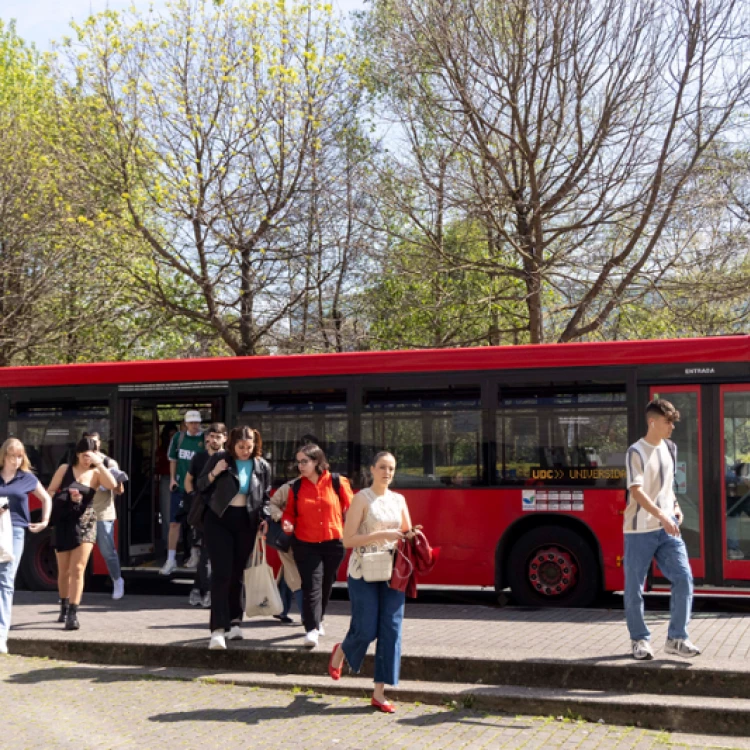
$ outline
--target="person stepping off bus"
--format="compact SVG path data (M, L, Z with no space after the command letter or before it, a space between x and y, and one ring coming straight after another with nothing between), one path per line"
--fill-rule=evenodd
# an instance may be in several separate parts
M683 515L675 497L674 486L677 452L676 445L669 439L680 417L679 413L670 402L658 398L647 404L646 417L648 426L647 435L628 448L626 460L628 497L624 518L624 566L625 580L624 603L627 626L630 634L632 655L637 660L653 659L654 653L651 644L651 634L645 622L643 597L644 581L654 558L665 576L671 583L670 620L664 653L688 658L699 655L702 651L689 640L687 629L691 614L693 591L693 580L685 544L680 533Z
M176 433L173 437L169 447L168 454L170 465L170 520L168 540L168 556L159 573L166 576L170 575L177 569L176 552L180 535L181 525L180 518L184 510L183 498L185 491L184 481L189 469L192 458L205 450L204 435L201 429L201 413L196 410L188 410L185 415L184 420L187 430ZM194 561L190 559L188 566ZM198 562L196 554L195 565Z

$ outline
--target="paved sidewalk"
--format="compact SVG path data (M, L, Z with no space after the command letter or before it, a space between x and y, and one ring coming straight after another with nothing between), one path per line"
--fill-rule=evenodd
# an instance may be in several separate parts
M532 610L520 608L496 608L478 605L446 605L407 603L403 635L403 656L528 661L549 660L619 665L636 663L629 658L630 646L622 610ZM56 621L57 607L55 594L17 591L15 597L9 646L12 653L15 639L49 639L105 643L114 641L136 645L166 645L205 649L208 642L208 611L191 607L180 597L129 595L115 603L107 594L85 594L79 614L81 630L67 633ZM663 655L668 621L667 612L647 613L647 620L652 630L656 658L694 670L750 671L750 615L723 613L696 613L690 627L691 639L704 649L701 656L688 662ZM243 624L245 640L230 643L230 649L272 649L292 654L302 650L302 628L256 618ZM327 651L345 636L349 620L349 602L333 601L325 622L326 636L321 638L319 651Z
M152 670L124 667L83 666L59 661L11 656L0 659L0 691L5 709L2 724L2 750L49 748L56 750L133 750L154 747L200 750L217 747L236 750L254 747L266 750L466 750L544 750L551 748L586 750L638 750L726 748L750 749L746 738L669 733L555 717L538 717L401 703L392 717L374 711L363 698L332 696L310 690L273 690L200 683L192 680L190 670L169 670L157 678Z

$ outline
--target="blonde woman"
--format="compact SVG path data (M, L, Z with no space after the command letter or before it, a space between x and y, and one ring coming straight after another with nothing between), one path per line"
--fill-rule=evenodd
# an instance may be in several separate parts
M108 490L114 490L117 486L116 480L104 465L95 441L90 437L84 437L76 443L74 463L60 465L51 481L47 491L54 497L54 539L58 568L58 587L61 607L58 622L65 622L65 630L76 630L80 627L77 614L83 591L85 570L96 539L97 526L93 500L98 488L103 487Z
M359 672L370 644L376 639L374 686L371 702L372 706L385 713L394 713L395 707L385 696L385 684L397 685L400 671L401 637L405 600L404 592L389 588L389 581L371 582L363 580L361 555L365 552L392 549L411 528L411 521L405 497L388 489L395 475L396 461L392 454L384 451L375 455L370 467L373 481L370 487L359 492L354 497L345 522L343 537L344 547L353 550L349 562L347 582L351 606L351 620L349 629L343 643L334 645L329 662L329 674L335 680L340 679L344 659L355 673Z
M7 653L7 637L11 622L11 611L16 573L23 553L26 528L32 533L38 533L48 526L52 506L50 496L33 473L24 447L20 440L11 437L0 446L0 514L10 513L13 533L13 560L0 564L0 653ZM34 494L42 503L42 517L40 522L31 524L28 497L29 493Z

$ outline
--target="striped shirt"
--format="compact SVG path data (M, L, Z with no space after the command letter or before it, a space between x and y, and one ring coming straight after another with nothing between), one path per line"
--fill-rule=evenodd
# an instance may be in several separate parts
M629 448L626 455L627 487L639 486L652 502L670 517L674 517L676 500L674 492L674 471L676 459L676 445L663 439L658 445L652 445L642 438ZM629 492L624 517L624 533L638 533L656 531L662 528L661 522L636 502Z

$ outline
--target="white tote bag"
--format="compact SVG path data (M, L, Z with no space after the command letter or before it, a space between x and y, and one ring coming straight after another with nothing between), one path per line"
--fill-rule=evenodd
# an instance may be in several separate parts
M272 567L266 563L266 544L265 539L262 535L258 535L250 561L250 566L244 570L245 602L245 612L248 617L263 616L270 617L283 611L283 603L276 582Z
M11 514L7 507L4 512L0 514L0 563L4 563L13 562L15 558L13 552L13 534Z

